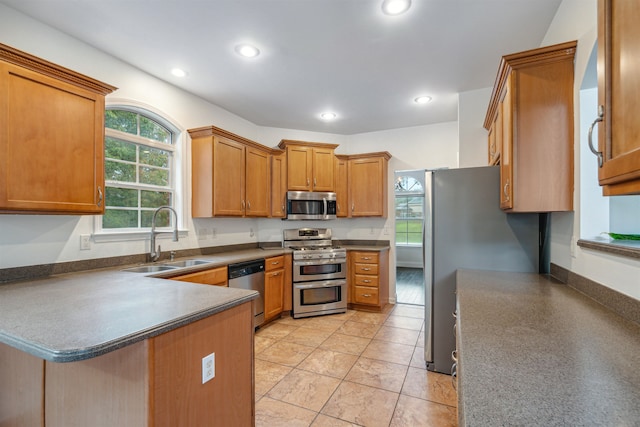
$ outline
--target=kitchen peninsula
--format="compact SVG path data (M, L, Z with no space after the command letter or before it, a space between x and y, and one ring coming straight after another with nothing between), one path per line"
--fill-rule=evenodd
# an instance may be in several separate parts
M112 269L55 276L0 286L0 424L4 426L65 426L76 425L109 426L118 425L141 426L187 425L252 425L254 420L252 299L257 296L257 292L180 282ZM215 352L215 378L202 384L202 358Z

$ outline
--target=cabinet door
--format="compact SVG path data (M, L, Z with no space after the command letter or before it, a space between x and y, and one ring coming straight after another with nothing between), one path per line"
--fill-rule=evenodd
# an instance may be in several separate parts
M377 216L386 217L386 161L382 158L374 158L351 159L348 164L349 186L349 191L350 215L354 217Z
M498 132L497 136L500 141L496 143L501 145L500 164L500 181L501 185L500 200L500 207L503 209L509 209L513 208L513 144L513 126L511 76L509 76L507 80L505 96L499 107L498 114L496 121Z
M599 104L604 106L604 120L599 131L599 151L603 153L603 165L599 172L599 181L605 195L640 194L640 121L637 117L640 110L640 66L637 59L640 48L640 3L633 1L611 0L598 0L598 88Z
M349 213L348 204L348 172L347 159L336 157L335 164L335 189L337 200L337 217L348 217Z
M0 61L0 210L102 214L104 209L104 96L89 91L61 81Z
M331 192L335 191L334 170L335 166L334 151L333 149L314 148L312 151L313 153L313 181L312 183L313 191L327 192Z
M244 216L245 188L245 147L244 145L225 138L217 137L214 140L214 164L213 168L214 192L213 196L214 216Z
M286 178L287 180L286 157L284 153L277 155L273 155L271 163L271 216L274 217L284 218L286 214L286 193L287 189Z
M246 196L245 209L245 216L256 217L268 217L270 209L270 196L271 192L269 160L269 154L268 152L248 147L246 149L246 187L245 192Z
M265 307L264 306L265 320L275 317L281 313L283 309L284 272L284 268L279 270L276 270L265 273L265 296L264 301Z
M295 146L287 146L287 186L289 191L311 191L312 158L313 159L311 147Z

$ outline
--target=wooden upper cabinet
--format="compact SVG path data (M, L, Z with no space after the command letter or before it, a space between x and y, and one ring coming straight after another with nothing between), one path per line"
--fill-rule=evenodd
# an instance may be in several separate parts
M337 217L349 217L348 196L348 156L344 155L335 155L335 188L337 204L336 209L337 213L336 214Z
M285 152L274 151L271 157L271 217L284 218L286 215L286 205L287 177L286 154Z
M335 166L334 153L337 145L311 142L287 140L282 140L278 147L282 149L286 150L287 164L287 188L291 191L310 191L331 192L335 191L335 185L334 170Z
M250 147L246 147L246 184L245 193L246 197L245 216L258 217L266 217L270 216L271 175L270 166L270 153L267 151Z
M502 122L502 135L495 133L496 147L501 147L500 159L501 177L501 207L510 212L548 212L573 210L573 103L574 57L577 43L575 41L504 56L501 61L484 125L487 130L491 129L500 113Z
M376 153L369 153L349 156L348 169L350 217L387 217L387 207L388 179L387 175L388 165L388 161L392 156L387 152L380 152Z
M190 130L192 161L192 217L213 217L217 216L240 217L268 217L270 213L271 191L271 178L270 149L254 142L216 127L211 126Z
M104 124L105 96L116 88L4 45L0 44L0 212L27 212L81 214L102 214L104 210Z
M599 183L603 187L603 195L640 194L640 121L637 117L640 113L640 64L637 60L640 49L640 3L632 1L612 0L598 0L598 98L604 114L598 133L598 150L602 156L602 165L599 171Z

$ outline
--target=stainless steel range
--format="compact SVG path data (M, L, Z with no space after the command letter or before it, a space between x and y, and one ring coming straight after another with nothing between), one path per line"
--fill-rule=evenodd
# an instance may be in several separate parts
M332 245L332 233L330 228L302 228L300 229L287 229L283 231L283 246L294 250L293 255L293 317L297 318L346 312L347 308L346 257L346 249Z

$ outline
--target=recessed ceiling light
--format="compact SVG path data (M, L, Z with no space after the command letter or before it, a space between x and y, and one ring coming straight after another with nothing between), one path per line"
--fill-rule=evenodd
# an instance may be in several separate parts
M426 104L428 103L433 99L429 96L419 96L414 99L414 102L418 104Z
M411 0L384 0L382 4L382 9L385 14L390 15L399 15L405 12L410 8L411 4Z
M185 77L187 74L187 72L179 68L173 68L171 71L172 74L177 77Z
M260 54L260 50L256 47L248 44L240 44L236 46L235 47L235 51L240 55L244 57L251 58L258 56Z
M337 118L337 114L332 112L323 112L325 113L321 113L320 116L321 119L329 121L334 119Z

